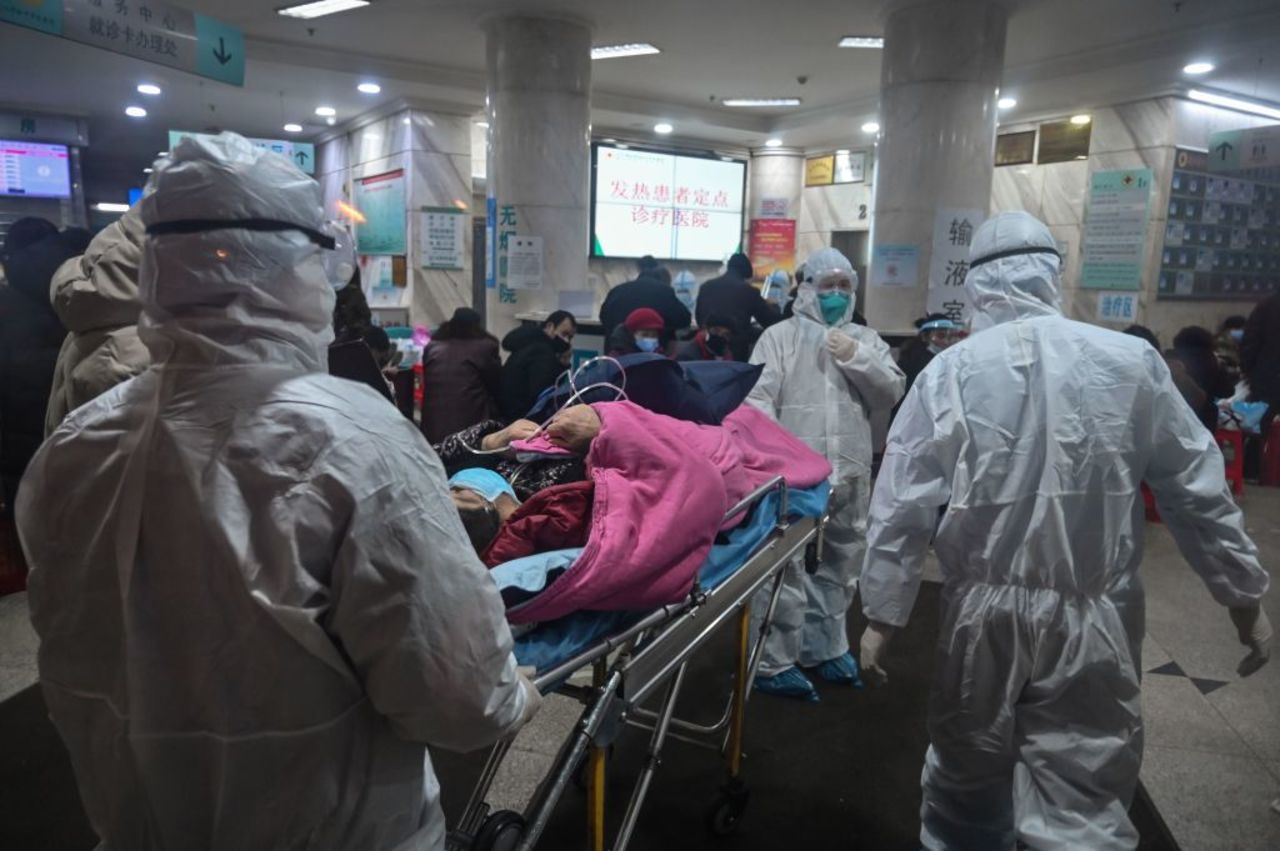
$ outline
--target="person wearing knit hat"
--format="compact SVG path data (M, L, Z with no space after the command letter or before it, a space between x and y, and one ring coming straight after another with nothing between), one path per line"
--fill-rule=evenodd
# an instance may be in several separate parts
M638 308L629 313L623 323L615 329L608 342L608 351L610 355L632 354L637 352L660 353L665 326L662 316L653 308Z

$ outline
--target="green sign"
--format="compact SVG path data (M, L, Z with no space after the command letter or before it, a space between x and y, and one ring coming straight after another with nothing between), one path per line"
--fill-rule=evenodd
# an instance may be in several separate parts
M1151 168L1095 171L1091 177L1091 186L1086 216L1081 277L1081 287L1096 289L1140 290L1145 249L1148 211L1153 179Z
M0 21L26 27L54 35L60 35L62 31L63 13L62 0L0 0Z
M314 175L315 163L314 145L309 143L247 137L245 138L257 148L272 151L288 158L303 171L310 175ZM208 139L217 138L213 135L187 131L169 130L169 148L171 152L183 138L190 137Z
M0 20L146 61L157 63L237 86L243 86L245 51L242 31L216 20L158 0L0 0Z
M355 181L353 203L364 220L357 219L356 246L358 254L377 255L407 255L406 220L406 189L403 169L362 179Z

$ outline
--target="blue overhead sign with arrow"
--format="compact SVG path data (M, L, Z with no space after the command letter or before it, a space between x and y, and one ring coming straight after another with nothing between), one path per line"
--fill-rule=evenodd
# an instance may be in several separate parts
M244 38L241 30L210 17L157 0L0 0L0 20L69 39L145 61L157 63L237 86L243 86L245 61Z

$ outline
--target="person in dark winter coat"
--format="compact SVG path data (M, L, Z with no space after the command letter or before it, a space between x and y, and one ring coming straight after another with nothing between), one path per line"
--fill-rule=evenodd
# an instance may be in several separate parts
M691 322L690 312L680 301L671 285L669 271L662 267L651 257L644 257L638 265L639 273L637 279L618 285L610 290L600 310L600 319L605 340L609 340L615 329L622 324L633 311L640 308L649 308L661 315L668 333L672 334L689 326Z
M1199 401L1188 399L1199 418L1210 431L1216 430L1218 419L1216 400L1232 396L1235 390L1235 378L1220 362L1215 352L1215 337L1208 329L1198 326L1189 326L1178 332L1173 341L1173 350L1167 359L1178 361L1204 395Z
M618 326L607 340L606 353L613 357L638 353L663 353L664 325L663 317L655 310L648 308L639 308L629 313L623 324Z
M424 435L430 443L436 443L447 436L479 422L496 419L498 415L496 402L501 374L501 365L498 340L484 329L480 315L470 308L458 308L452 317L437 329L423 354L423 396L421 426Z
M5 285L0 288L0 474L5 518L11 517L20 480L30 460L44 439L44 423L57 361L66 332L50 303L50 284L55 273L64 262L83 253L89 241L89 232L77 229L60 232L54 224L38 217L15 220L8 230L0 258L5 272Z
M732 354L730 350L730 342L733 338L733 327L729 318L711 315L692 339L678 343L675 352L675 360L683 361L732 360Z
M497 402L500 414L506 421L514 421L526 415L544 390L553 385L558 377L569 365L572 340L576 332L576 321L571 313L561 310L553 313L539 326L523 326L508 333L501 344L511 354L502 368Z
M695 310L698 325L705 328L708 317L713 316L728 318L736 332L732 347L735 360L746 361L755 337L749 330L753 319L764 329L782 320L781 313L760 294L749 282L753 276L752 264L745 255L739 253L731 256L727 262L725 273L704 283L700 288Z
M366 334L373 325L371 312L362 286L360 269L356 268L351 279L346 286L336 292L333 316L333 321L335 338L332 344L337 345L363 339Z
M1251 400L1268 402L1267 423L1280 411L1280 295L1273 295L1257 305L1251 313L1246 322L1240 346L1240 357L1242 373L1248 384Z

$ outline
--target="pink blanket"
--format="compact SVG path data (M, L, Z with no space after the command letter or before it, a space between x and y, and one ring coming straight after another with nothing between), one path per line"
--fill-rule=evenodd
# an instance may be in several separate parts
M688 592L720 529L724 513L746 495L775 476L782 475L791 488L810 488L826 480L832 470L827 461L759 411L744 404L727 417L722 426L704 426L655 414L628 402L612 402L593 405L603 424L586 460L595 488L592 525L587 546L572 567L533 600L507 613L511 623L546 622L580 610L642 610L681 600Z

